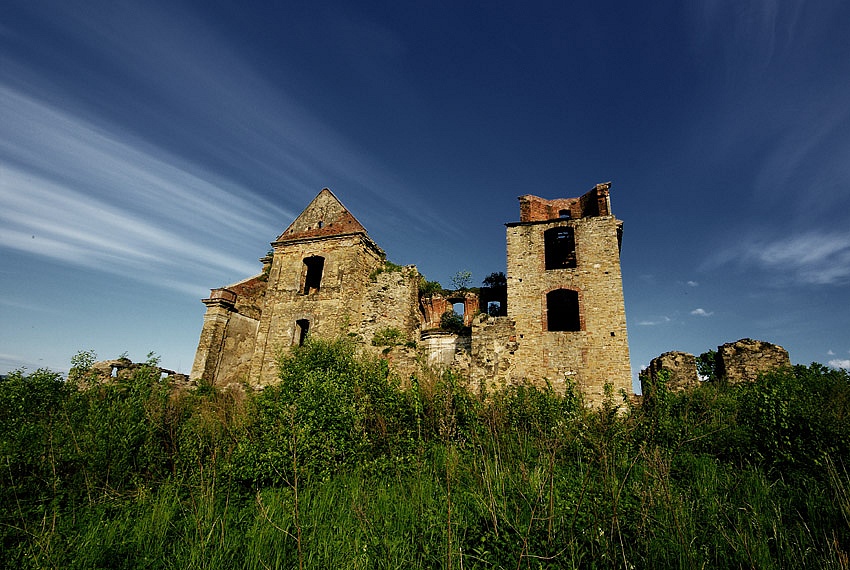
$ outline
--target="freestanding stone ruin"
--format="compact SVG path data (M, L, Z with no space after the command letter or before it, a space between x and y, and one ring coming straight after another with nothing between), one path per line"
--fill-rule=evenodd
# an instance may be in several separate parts
M669 375L667 381L667 389L674 392L684 391L697 386L699 381L695 355L678 351L670 351L655 358L651 361L649 366L641 375L642 390L645 395L647 391L647 384L646 379L655 380L661 371L667 371Z
M720 378L731 384L755 380L762 373L781 368L790 366L789 352L782 347L768 342L746 338L732 343L727 343L718 347L717 354L717 371Z
M733 384L756 381L761 374L787 367L791 365L788 351L778 345L763 341L746 338L718 346L714 359L714 366L718 381ZM654 358L647 369L640 373L643 395L648 394L653 384L658 379L660 371L668 372L667 386L670 391L684 391L699 385L699 379L695 356L686 352L671 351Z
M215 383L245 382L261 386L277 381L275 359L280 350L303 343L309 335L328 339L347 334L368 348L386 338L396 339L388 346L378 348L401 373L408 374L423 360L433 366L457 368L482 390L498 389L512 382L550 383L556 390L564 390L569 382L577 385L590 403L600 403L607 383L617 392L631 392L631 377L619 255L623 224L610 213L609 183L598 185L579 198L547 200L531 195L520 196L520 221L507 224L507 283L478 291L419 291L424 281L415 266L400 267L387 263L383 250L370 239L365 229L328 189L324 189L273 243L260 274L237 283L211 291L196 355L190 378ZM463 305L463 330L442 330L440 318L456 304Z

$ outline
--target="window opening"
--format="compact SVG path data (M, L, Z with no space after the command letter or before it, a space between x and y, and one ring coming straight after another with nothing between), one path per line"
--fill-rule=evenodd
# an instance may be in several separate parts
M490 301L487 306L487 311L488 315L493 317L501 315L501 302L497 301Z
M564 219L570 219L571 215L570 210L566 209L563 209L559 211L559 218Z
M581 331L581 326L578 293L577 291L566 289L557 289L546 294L547 316L547 331Z
M545 264L545 270L569 268L576 268L576 247L573 229L566 226L560 227L552 228L544 232Z
M459 302L457 303L453 303L452 305L452 309L454 313L460 316L463 316L465 311L465 306L463 302Z
M303 294L307 295L308 294L319 291L322 278L324 262L324 258L319 256L313 256L304 259L304 264L306 268L306 274L304 284Z
M305 319L300 319L296 321L296 333L295 337L299 346L303 346L307 339L309 331L310 325L309 320Z

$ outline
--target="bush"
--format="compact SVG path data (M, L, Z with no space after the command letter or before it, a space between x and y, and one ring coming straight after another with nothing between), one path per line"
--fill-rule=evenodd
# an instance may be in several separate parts
M442 294L444 290L441 284L437 281L427 281L423 276L420 282L419 289L420 295L428 297L429 296L433 296L435 294Z
M443 330L457 334L469 333L469 328L464 326L463 317L450 310L444 313L441 317L440 326Z
M400 345L405 343L404 334L396 328L392 327L387 327L377 330L372 339L371 344L374 346L379 346L391 347Z
M344 339L335 341L311 340L280 357L280 384L267 388L254 399L249 414L255 419L248 427L248 441L241 446L236 460L238 476L255 484L292 485L296 474L325 479L341 467L367 463L383 452L402 455L407 453L415 423L411 418L413 412L406 394L398 389L396 380L391 377L385 361L356 354L354 343Z

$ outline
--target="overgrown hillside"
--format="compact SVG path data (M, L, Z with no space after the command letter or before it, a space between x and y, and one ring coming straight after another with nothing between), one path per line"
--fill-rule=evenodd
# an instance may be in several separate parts
M462 389L462 380L450 374L412 379L403 390L381 361L358 356L351 344L312 342L281 359L281 383L260 393L221 392L207 385L191 392L172 390L150 367L130 379L87 387L84 358L66 382L52 372L14 373L0 383L0 566L14 568L659 568L847 568L850 545L850 378L846 371L800 366L761 378L757 383L732 388L710 382L685 395L667 393L663 382L654 387L644 406L617 414L617 394L600 410L586 410L576 391L562 396L522 386L484 398Z

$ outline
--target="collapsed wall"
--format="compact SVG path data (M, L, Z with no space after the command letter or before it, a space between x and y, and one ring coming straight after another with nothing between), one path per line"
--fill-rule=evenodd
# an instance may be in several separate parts
M717 369L718 377L731 384L753 381L761 374L791 365L788 351L782 347L765 341L755 340L747 338L719 346L717 352Z
M747 338L718 346L715 356L715 373L718 381L736 384L755 381L762 374L786 367L791 365L788 351L780 346L764 341ZM643 394L647 394L663 370L668 374L667 388L674 392L688 390L698 385L700 381L694 355L678 351L671 351L654 358L640 376Z
M689 353L677 351L669 351L651 360L649 367L641 373L641 384L643 394L648 393L650 385L659 378L661 371L668 372L667 389L673 392L685 391L698 385L699 381L695 355Z

